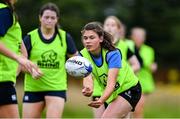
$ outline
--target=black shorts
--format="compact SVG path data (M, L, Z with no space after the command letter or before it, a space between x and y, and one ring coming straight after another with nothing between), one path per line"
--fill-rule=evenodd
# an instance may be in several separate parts
M54 96L64 98L66 102L66 91L48 91L34 92L25 91L24 97L23 98L23 102L30 103L38 102L43 101L45 101L45 96Z
M14 85L14 83L10 81L6 81L8 82L0 82L0 105L13 104L17 104L17 98L16 91Z
M141 86L139 82L138 83L136 86L134 86L127 90L119 94L121 96L127 100L131 105L133 109L130 111L134 111L136 106L139 101L140 100L142 91L141 90Z

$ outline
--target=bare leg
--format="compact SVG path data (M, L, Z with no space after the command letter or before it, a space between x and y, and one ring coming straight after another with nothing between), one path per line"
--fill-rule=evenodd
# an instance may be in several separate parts
M143 112L144 114L144 106L145 100L145 96L146 95L142 94L140 99L136 107L134 112L133 113L133 118L143 118L144 116Z
M109 104L107 108L104 112L102 116L102 118L125 118L131 110L132 108L132 107L127 100L126 101L123 97L119 96L118 96L116 100L115 100L111 103Z
M93 108L94 118L100 118L105 110L105 106L103 105L102 105L98 108Z
M18 105L16 104L7 104L9 105L4 105L0 106L0 118L19 118L19 116Z
M41 116L41 114L44 108L44 102L40 101L42 102L30 103L23 103L23 112L22 117L25 118L40 118Z
M46 118L58 118L62 117L62 114L64 109L64 105L65 101L64 98L62 98L54 96L46 96L45 98L47 111L46 114Z
M132 117L132 112L130 112L126 115L125 119L131 119Z

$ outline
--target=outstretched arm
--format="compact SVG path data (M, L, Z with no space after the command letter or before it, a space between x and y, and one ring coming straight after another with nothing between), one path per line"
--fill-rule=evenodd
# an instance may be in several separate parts
M0 43L0 52L1 54L6 56L18 62L18 64L20 60L20 56L19 56L10 50L1 42Z
M84 96L88 96L88 97L92 95L93 91L93 81L91 73L90 75L89 75L83 79L83 86L82 93Z
M10 50L1 42L0 43L0 53L16 61L21 65L30 73L35 77L38 77L42 75L42 74L38 67L26 58L24 56L20 56Z
M102 95L97 101L92 101L91 103L87 104L92 107L98 108L103 104L104 104L105 101L110 97L114 90L117 79L118 74L119 70L118 68L111 68L110 70L109 68L108 76L107 85Z
M100 98L101 101L104 102L110 97L114 90L117 79L118 74L119 70L118 68L111 68L110 70L109 68L108 75L107 86L106 87L103 94Z

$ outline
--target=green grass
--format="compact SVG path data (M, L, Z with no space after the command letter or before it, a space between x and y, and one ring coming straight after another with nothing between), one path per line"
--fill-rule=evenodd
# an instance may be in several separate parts
M77 107L73 107L69 106L71 107L66 106L65 109L63 116L65 118L73 118L71 117L76 118L89 118L93 117L92 114L92 112L90 108L85 107L81 107L75 106Z
M164 103L165 104L158 104L158 105L146 108L145 113L145 117L150 118L176 118L180 117L180 112L179 108L178 111L175 107L175 105L168 105Z
M180 118L180 86L176 86L166 85L164 86L158 86L156 91L148 97L148 98L145 105L145 113L144 111L145 117L152 118Z
M157 86L157 88L155 92L148 97L146 101L144 114L146 118L180 118L180 86L170 86L164 85L166 86ZM69 86L67 94L68 94L67 100L68 99L65 105L64 113L63 114L63 118L92 118L93 116L91 108L87 106L88 103L90 99L83 96L82 97L81 90L81 86L79 86L79 83L75 82L71 82L68 84ZM17 86L19 100L19 102L21 102L23 94L22 84L18 85ZM19 106L20 108L20 112L21 110L21 106ZM45 114L43 114L43 117L45 117Z

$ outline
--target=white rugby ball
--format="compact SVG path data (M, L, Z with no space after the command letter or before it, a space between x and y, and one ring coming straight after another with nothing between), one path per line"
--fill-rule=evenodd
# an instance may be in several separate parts
M89 75L92 71L92 66L89 60L81 56L74 56L70 58L66 61L65 65L66 71L67 71L69 75L76 77L85 77Z

